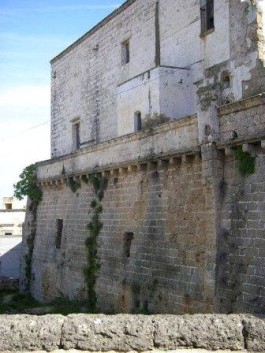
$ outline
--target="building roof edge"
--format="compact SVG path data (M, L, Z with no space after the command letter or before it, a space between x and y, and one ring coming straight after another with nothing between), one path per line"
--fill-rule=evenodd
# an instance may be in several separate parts
M102 27L119 14L121 13L131 5L138 0L128 0L118 8L112 12L106 17L93 27L87 32L64 50L52 59L50 62L52 64L54 63L81 43L86 39L89 37Z

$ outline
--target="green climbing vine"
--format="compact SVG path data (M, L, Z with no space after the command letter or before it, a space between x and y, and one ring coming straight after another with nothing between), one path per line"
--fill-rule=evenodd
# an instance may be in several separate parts
M80 181L76 180L72 177L69 177L68 180L68 184L70 188L72 191L73 192L75 193L77 190L81 188L81 184Z
M32 259L34 247L36 231L36 226L37 208L42 199L42 191L38 185L37 180L36 165L33 164L28 166L24 169L20 175L20 180L14 185L14 196L20 200L27 196L29 199L28 209L31 213L31 220L28 225L28 229L29 233L26 239L27 248L27 252L24 256L24 263L25 279L24 288L26 292L30 291L32 272Z
M103 224L101 221L101 216L103 209L101 202L103 200L105 191L107 186L107 179L101 177L94 174L88 177L88 181L90 181L93 187L95 196L91 202L90 206L92 210L92 214L91 221L87 225L87 231L89 232L89 236L86 240L85 244L87 249L87 265L84 269L84 272L87 290L88 300L88 308L90 312L96 312L97 300L95 288L98 270L100 269L100 265L97 248L97 243L98 237L103 226Z
M256 166L255 165L255 157L252 157L248 152L244 152L242 149L242 146L238 146L236 150L236 157L238 164L239 172L240 172L242 176L247 176L255 173Z
M28 166L24 169L20 175L20 179L17 183L13 185L14 187L14 196L20 200L24 198L22 197L28 196L32 203L36 205L37 206L42 199L42 191L39 187L37 183L36 165L33 164Z

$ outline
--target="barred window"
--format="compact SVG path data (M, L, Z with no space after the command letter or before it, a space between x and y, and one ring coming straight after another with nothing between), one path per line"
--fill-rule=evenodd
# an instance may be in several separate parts
M201 0L200 12L201 14L201 34L205 34L208 31L212 29L214 29L214 0Z

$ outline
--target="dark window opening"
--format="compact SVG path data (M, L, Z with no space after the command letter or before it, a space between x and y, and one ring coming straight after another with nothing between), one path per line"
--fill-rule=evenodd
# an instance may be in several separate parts
M128 258L130 257L130 254L132 241L134 238L134 233L130 232L126 232L124 236L124 256Z
M136 133L137 131L141 131L142 129L142 123L141 112L136 112L134 116L134 123Z
M62 236L63 230L63 220L61 219L57 219L56 222L56 236L55 243L56 249L60 249L61 247Z
M12 210L12 203L5 203L5 206L6 210Z
M122 42L122 64L124 65L130 62L130 45L129 40Z
M208 31L212 29L214 29L214 0L201 0L200 12L201 14L201 34L205 34Z
M5 232L6 237L7 236L11 236L12 234L12 232Z
M224 88L229 88L231 84L230 76L229 72L225 71L224 71L221 76L221 78L223 85Z
M77 122L73 124L73 135L74 145L74 149L80 149L80 122Z

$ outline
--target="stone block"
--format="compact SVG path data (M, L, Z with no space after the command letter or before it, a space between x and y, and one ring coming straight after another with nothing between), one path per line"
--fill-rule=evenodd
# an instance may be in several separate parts
M27 350L31 351L38 350L52 351L60 347L62 325L65 320L65 317L58 315L34 316L26 315L1 315L0 328L0 351L23 351Z
M233 315L229 316L221 315L212 316L202 315L187 316L169 316L155 317L154 344L157 349L164 349L173 350L180 347L193 348L202 348L210 350L227 349L236 350L234 349L243 350L244 348L244 342L242 334L243 326L240 317Z
M141 351L153 349L153 325L151 317L143 316L118 315L114 316L96 315L79 315L69 315L63 327L62 336L62 345L64 349L75 349L95 351L109 351L113 350L120 351L129 351L134 350Z
M257 317L250 315L242 315L243 322L244 328L243 333L245 341L245 345L246 347L249 351L258 352L265 352L265 321L264 317Z

